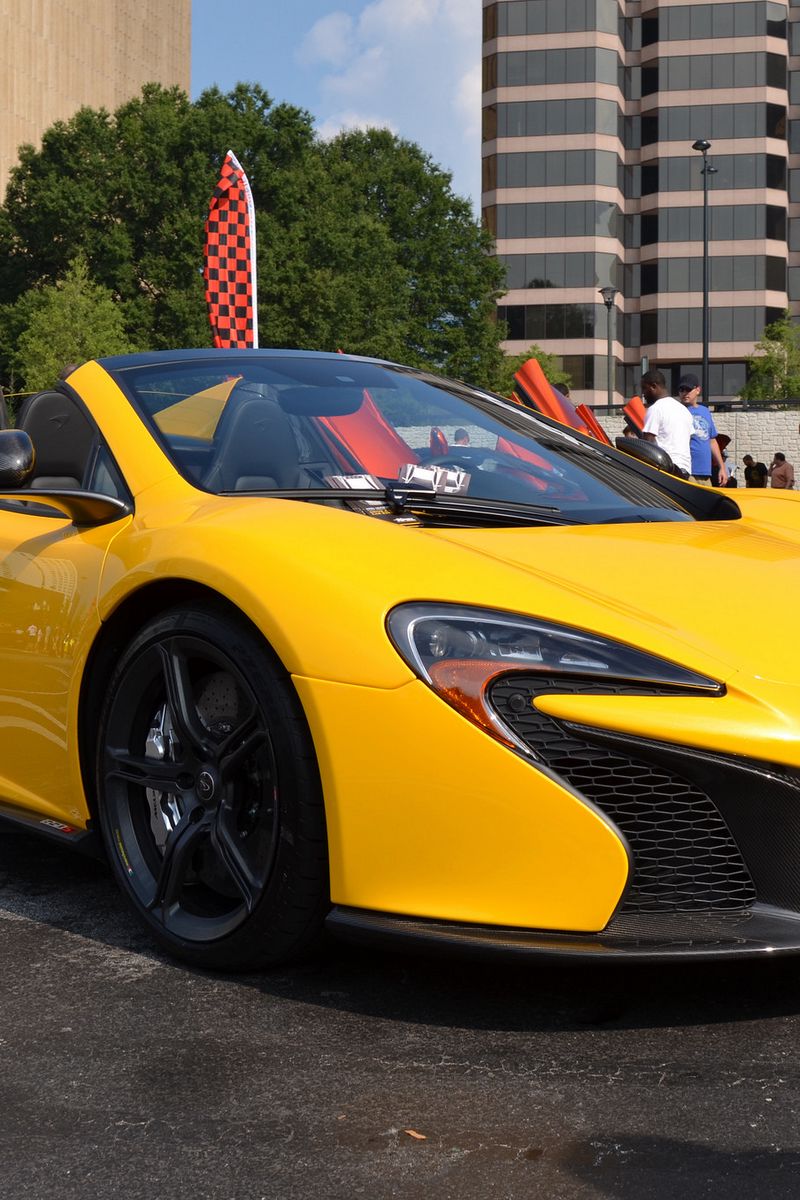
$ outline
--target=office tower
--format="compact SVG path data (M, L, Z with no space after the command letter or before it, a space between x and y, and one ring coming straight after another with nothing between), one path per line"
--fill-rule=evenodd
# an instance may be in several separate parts
M42 134L56 120L68 120L82 105L112 110L139 93L143 84L152 81L189 90L191 0L4 0L0 8L0 200L4 195L10 168L16 163L18 146L24 142L39 145Z
M800 314L800 158L800 38L800 6L768 0L721 0L689 4L637 0L483 0L483 212L507 268L507 291L498 314L508 323L507 351L517 353L534 343L562 358L578 400L606 403L608 311L598 289L616 287L612 324L615 402L637 391L642 363L663 368L673 389L685 368L700 373L703 344L703 188L708 185L709 400L733 398L745 382L745 362L766 326L788 307ZM711 143L705 159L715 172L703 176L702 140Z

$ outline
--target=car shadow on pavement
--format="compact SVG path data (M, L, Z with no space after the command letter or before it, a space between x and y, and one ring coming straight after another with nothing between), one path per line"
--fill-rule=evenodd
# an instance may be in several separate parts
M640 1200L644 1197L680 1196L685 1200L758 1200L764 1196L772 1200L797 1200L800 1151L772 1145L734 1151L677 1138L616 1136L606 1134L582 1142L562 1142L555 1157L565 1173L591 1187L591 1195L616 1200Z
M630 1029L760 1020L800 1013L800 957L707 963L668 962L654 964L561 961L554 959L490 960L393 952L351 946L331 940L305 961L262 972L224 976L230 983L273 996L330 1009L414 1023L471 1029L575 1030L596 1027ZM175 962L158 949L128 910L106 865L32 836L0 828L0 919L27 919L176 968ZM204 973L178 963L177 968L199 976Z

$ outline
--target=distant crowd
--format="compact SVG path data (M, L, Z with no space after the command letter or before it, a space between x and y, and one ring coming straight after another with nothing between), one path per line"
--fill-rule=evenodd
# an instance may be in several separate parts
M677 399L667 392L665 376L660 370L651 369L642 376L641 395L647 411L642 436L658 445L669 455L678 471L685 478L707 486L736 487L738 483L735 465L727 460L726 448L730 439L718 433L713 415L702 401L701 387L696 375L689 373L680 378ZM748 454L743 457L745 487L794 488L794 469L782 452L776 451L769 466Z

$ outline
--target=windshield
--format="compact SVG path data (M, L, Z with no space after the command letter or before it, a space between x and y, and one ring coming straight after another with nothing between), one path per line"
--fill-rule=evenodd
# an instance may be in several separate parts
M384 489L402 485L452 497L546 508L574 521L683 520L692 519L657 482L629 469L606 452L509 401L427 373L345 357L261 352L221 352L145 365L105 364L131 399L179 471L197 487L218 494L253 492L325 492L334 489Z

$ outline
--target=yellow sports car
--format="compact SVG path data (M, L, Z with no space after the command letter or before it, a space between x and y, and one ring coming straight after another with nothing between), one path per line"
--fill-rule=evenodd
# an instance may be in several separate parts
M4 818L64 843L103 848L125 897L161 945L192 963L229 969L275 964L312 946L325 926L344 936L504 951L661 957L800 950L800 658L793 632L800 592L800 514L794 493L732 493L698 487L491 394L394 364L304 351L217 351L142 354L85 363L55 390L28 398L14 428L0 431L0 796Z

